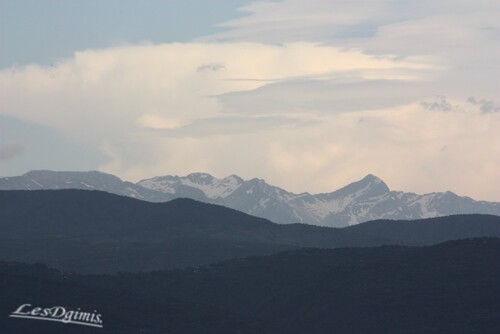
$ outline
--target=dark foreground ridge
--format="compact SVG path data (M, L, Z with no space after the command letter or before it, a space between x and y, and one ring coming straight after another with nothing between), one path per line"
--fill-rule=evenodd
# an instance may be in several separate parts
M147 271L204 265L239 257L274 254L281 251L306 247L322 248L363 247L394 244L407 245L428 245L450 240L477 237L500 237L500 217L484 215L461 215L414 221L374 221L343 229L322 227L300 224L282 225L248 215L222 206L207 204L188 199L179 199L164 203L152 203L98 191L64 190L14 191L0 191L0 259L29 263L38 262L63 270L85 273L106 273Z
M372 333L398 334L447 333L500 333L500 239L483 238L456 241L425 247L386 246L375 248L321 249L305 249L289 251L271 256L240 259L214 265L175 271L97 276L89 276L65 274L42 266L0 262L0 327L3 333L180 333L220 334L227 333L287 333L343 334ZM58 305L93 310L101 314L104 328L100 329L54 322L10 318L6 316L25 303L47 307Z

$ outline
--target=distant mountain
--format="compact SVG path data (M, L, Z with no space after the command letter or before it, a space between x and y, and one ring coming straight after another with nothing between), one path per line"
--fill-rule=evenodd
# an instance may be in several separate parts
M31 171L21 176L0 178L0 190L46 190L71 189L94 190L104 191L115 194L154 202L171 200L177 197L162 193L160 193L132 183L124 181L113 175L96 171L80 172L60 172L41 170L39 171Z
M203 203L188 199L178 199L163 203L152 203L99 191L70 190L12 191L0 191L0 259L24 262L39 262L64 270L93 273L110 273L122 271L146 271L197 266L238 257L272 254L281 251L304 247L331 248L358 246L362 247L393 244L414 245L427 245L448 240L473 237L500 236L500 217L480 215L450 216L415 222L374 222L379 227L373 228L370 222L347 228L331 228L300 224L278 224L221 206Z
M97 312L102 315L103 328L93 331L105 333L146 333L201 334L258 333L289 334L316 333L364 334L369 333L399 334L470 333L495 334L500 332L500 240L491 238L455 241L429 247L410 247L390 246L374 248L324 249L304 249L290 251L270 256L239 259L206 267L192 268L184 270L98 276L84 276L67 274L38 265L28 265L0 262L0 311L4 316L0 317L0 327L6 333L89 333L92 328L70 324L6 317L24 303L44 307L59 305Z
M342 227L377 219L410 220L460 214L483 214L500 215L500 203L477 201L467 197L461 197L449 192L420 195L395 191L391 191L382 180L373 175L369 175L362 179L334 192L314 195L309 193L295 194L271 185L260 179L245 180L235 175L220 179L205 173L194 173L183 177L175 176L162 176L140 181L136 184L122 181L114 176L98 172L67 172L33 171L22 176L0 178L0 190L18 189L22 190L45 189L87 189L100 190L153 202L162 202L178 198L189 198L208 203L218 204L281 224L300 223L323 226Z
M456 214L472 214L470 213L500 215L500 203L475 201L467 197L460 197L450 192L421 195L410 193L391 191L383 181L375 176L370 175L339 190L329 193L312 195L308 193L294 194L267 184L264 180L256 179L245 181L235 175L222 179L217 179L208 174L195 173L184 177L170 176L152 178L137 183L147 188L170 194L176 194L175 187L182 185L202 191L206 198L197 197L198 200L219 204L279 223L301 223L324 226L341 227L377 219L418 219L451 215Z

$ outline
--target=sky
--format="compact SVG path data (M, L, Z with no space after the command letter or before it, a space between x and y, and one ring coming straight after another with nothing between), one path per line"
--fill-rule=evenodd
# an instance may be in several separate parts
M207 172L219 178L235 174L247 179L256 177L293 192L327 193L372 173L385 181L391 189L420 193L450 191L479 200L500 201L500 2L495 0L363 0L284 0L280 1L196 0L171 1L95 0L0 0L0 176L20 175L34 169L67 170L98 170L116 175L125 180L134 181L161 175L186 175L192 172Z

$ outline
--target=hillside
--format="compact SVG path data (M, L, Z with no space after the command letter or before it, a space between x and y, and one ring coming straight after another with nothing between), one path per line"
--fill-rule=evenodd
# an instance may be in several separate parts
M387 246L374 248L320 249L305 249L290 251L271 256L240 259L205 267L145 274L126 274L102 276L69 275L37 265L0 263L0 311L7 315L24 302L47 307L57 305L96 310L102 315L104 328L99 333L304 333L325 334L334 332L339 334L384 333L390 334L473 333L493 334L500 332L500 265L500 240L491 238L455 241L428 247ZM92 332L82 326L0 317L0 328L17 333L85 333Z

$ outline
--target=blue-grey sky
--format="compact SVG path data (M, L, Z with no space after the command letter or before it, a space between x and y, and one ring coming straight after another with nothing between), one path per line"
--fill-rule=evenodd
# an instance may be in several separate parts
M189 41L199 36L214 33L221 30L216 24L242 15L237 13L236 9L249 1L237 0L185 0L181 1L159 0L101 0L0 0L0 41L2 50L0 54L0 68L16 65L24 65L28 63L51 64L63 58L69 58L76 50L95 49L145 42L160 43Z
M421 193L449 190L478 199L500 201L500 94L500 2L493 0L374 0L296 0L262 1L208 0L171 1L65 0L0 0L0 175L19 175L32 169L77 170L98 169L132 181L160 175L208 172L220 178L235 173L245 178L258 177L297 193L331 191L371 173L383 178L392 189Z

